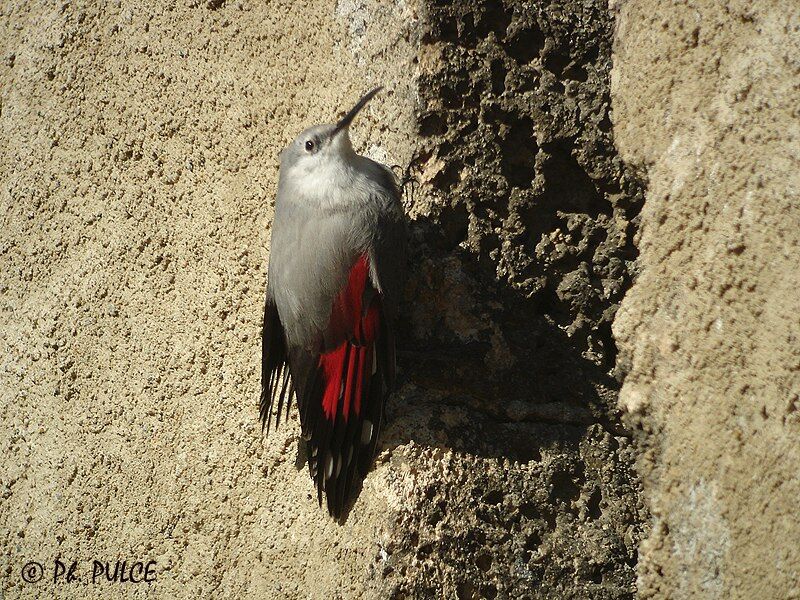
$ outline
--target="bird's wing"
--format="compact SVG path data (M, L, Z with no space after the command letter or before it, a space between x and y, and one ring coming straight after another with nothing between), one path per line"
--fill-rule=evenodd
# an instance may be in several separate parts
M288 413L293 392L293 386L288 367L289 359L284 331L277 309L268 287L266 295L262 333L262 363L260 409L260 417L262 424L269 431L271 417L274 411L276 418L276 428L279 424L282 409L285 400L287 401L286 412Z
M377 234L374 240L371 253L371 259L373 267L372 278L381 292L383 309L385 317L383 324L386 334L380 339L383 347L380 353L386 360L387 382L390 388L394 385L395 373L395 339L394 330L399 304L402 298L405 282L407 234L405 216L402 208L399 191L395 183L394 174L386 168L393 193L386 206L379 216Z
M401 293L402 275L405 265L405 231L403 215L398 198L391 198L396 204L390 211L380 210L374 237L369 249L357 257L351 267L345 284L333 301L325 348L314 358L309 353L292 364L292 370L309 367L312 360L317 366L312 385L307 388L307 395L298 397L302 423L310 446L309 468L316 485L320 504L324 492L328 510L333 517L341 517L354 485L359 485L371 466L382 424L385 401L395 379L395 355L393 322Z
M342 515L353 486L359 484L370 467L378 436L388 384L385 362L386 316L383 309L383 300L370 278L370 262L368 253L359 256L351 268L345 285L333 302L328 339L335 341L316 356L307 351L292 351L292 374L302 370L311 376L298 396L302 427L309 446L309 471L317 487L320 504L324 492L329 513L337 518Z

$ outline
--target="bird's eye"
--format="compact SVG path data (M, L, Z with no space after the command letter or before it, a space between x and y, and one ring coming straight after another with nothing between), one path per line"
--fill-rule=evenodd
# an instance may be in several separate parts
M315 145L313 141L308 139L305 143L305 147L306 151L311 152L314 150Z

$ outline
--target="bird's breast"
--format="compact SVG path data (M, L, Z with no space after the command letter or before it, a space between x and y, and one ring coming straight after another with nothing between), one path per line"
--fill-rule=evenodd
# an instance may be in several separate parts
M333 300L345 284L350 267L360 253L363 236L356 234L361 228L357 216L346 210L333 210L320 205L312 210L299 210L285 216L284 221L274 223L269 276L271 292L275 301L290 344L301 346L313 346L320 339L328 324Z

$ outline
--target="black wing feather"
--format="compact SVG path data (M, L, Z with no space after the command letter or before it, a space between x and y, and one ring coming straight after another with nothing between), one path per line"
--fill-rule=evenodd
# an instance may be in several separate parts
M262 362L260 408L260 420L268 435L273 412L273 406L277 400L276 417L276 428L279 424L283 404L288 392L289 401L292 395L287 350L284 332L276 306L267 291L262 332Z

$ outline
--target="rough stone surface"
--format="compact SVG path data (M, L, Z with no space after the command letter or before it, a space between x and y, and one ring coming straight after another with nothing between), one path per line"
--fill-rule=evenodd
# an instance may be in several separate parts
M800 451L800 269L800 8L796 2L688 2L619 1L613 77L614 131L623 156L646 172L649 184L638 241L641 275L626 297L614 326L627 376L620 399L643 450L639 463L654 520L652 531L640 548L639 591L642 598L797 598L800 593L800 520L798 514Z
M632 236L643 194L614 152L610 128L609 80L612 22L603 2L529 3L464 2L456 8L418 2L188 2L166 10L120 1L85 5L5 2L0 9L0 271L0 421L0 588L7 597L57 597L622 598L634 595L637 548L646 516L633 468L635 448L616 416L615 346L609 330L617 304L634 277ZM343 526L315 507L307 474L294 468L295 423L262 440L257 420L259 333L278 152L305 125L332 120L364 90L381 82L387 86L354 127L356 146L414 180L405 187L414 250L402 324L401 387L388 406L382 454ZM90 582L90 560L156 560L158 579L151 587ZM24 584L18 572L29 559L51 567L55 558L80 561L79 582Z
M389 445L409 439L458 451L448 476L435 477L424 487L423 503L399 524L408 531L398 549L420 561L390 585L396 597L428 597L455 591L461 597L628 597L633 594L637 544L646 516L632 469L634 450L615 417L617 380L610 376L617 355L610 331L616 307L633 276L635 220L644 194L619 160L611 138L609 81L612 23L604 3L564 3L557 7L530 2L429 3L421 23L418 127L421 143L408 172L420 186L408 185L412 223L412 268L405 328L403 385L389 411ZM460 474L465 471L487 474L480 484ZM447 506L458 519L441 517ZM420 465L413 469L427 474L431 468Z

